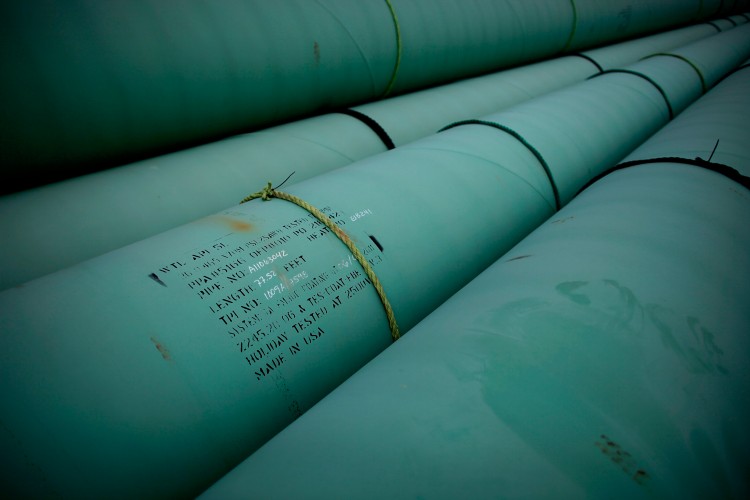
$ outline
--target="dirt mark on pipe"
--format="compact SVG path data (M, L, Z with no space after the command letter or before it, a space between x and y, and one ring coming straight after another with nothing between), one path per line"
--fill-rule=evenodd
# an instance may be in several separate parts
M162 356L166 361L171 361L172 359L170 354L166 347L161 343L154 337L152 336L150 339Z

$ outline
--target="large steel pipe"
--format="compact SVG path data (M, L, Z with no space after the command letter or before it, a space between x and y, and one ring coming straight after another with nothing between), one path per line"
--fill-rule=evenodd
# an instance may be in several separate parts
M279 182L291 172L296 172L289 183L295 183L386 150L388 142L396 146L433 134L448 123L496 112L523 101L583 80L597 72L632 63L642 57L672 49L716 33L716 28L704 23L555 59L383 100L353 108L356 117L335 113L310 118L128 165L0 197L0 232L6 239L0 249L0 289L5 289L113 250L224 209L243 197L248 189L273 179Z
M4 480L10 493L83 497L185 496L197 493L283 428L391 343L387 320L374 289L346 248L302 208L282 200L255 200L0 293L0 396L5 403L0 414ZM327 212L361 248L386 290L402 332L413 326L545 220L556 209L555 185L530 144L490 127L470 125L455 128L292 186L289 191ZM636 147L667 119L662 95L641 85L635 75L608 73L542 99L547 103L547 121L582 154L562 157L554 163L555 179L567 178L569 185L580 185ZM717 36L734 43L741 28ZM569 108L573 99L578 115L554 111ZM714 56L714 65L727 65L726 59ZM606 137L606 145L591 140L594 136Z
M750 492L750 432L746 423L750 420L750 313L750 252L750 150L746 126L750 105L750 69L734 73L630 156L629 165L596 182L393 345L207 491L201 498L415 498L746 498ZM705 140L718 130L723 140L712 156L713 142ZM631 163L662 158L655 163Z
M543 2L482 0L393 0L245 1L220 2L184 1L177 7L152 0L140 2L101 2L86 0L63 3L40 0L29 2L4 2L0 14L4 24L0 46L1 95L0 136L4 167L15 174L2 184L6 192L133 161L327 109L375 100L389 93L399 93L549 57L560 52L585 48L710 18L718 13L721 1L677 0L552 0Z

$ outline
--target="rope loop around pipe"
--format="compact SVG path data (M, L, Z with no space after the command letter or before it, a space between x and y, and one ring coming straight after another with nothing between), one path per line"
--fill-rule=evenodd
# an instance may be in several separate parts
M561 50L563 53L568 50L572 43L574 39L577 30L578 20L578 14L576 5L574 0L570 0L571 5L572 9L573 19L573 23L571 31L565 44Z
M364 271L377 293L384 308L387 318L393 342L398 340L401 336L392 307L378 278L362 253L357 247L347 233L320 210L296 196L279 191L272 187L272 183L268 182L267 186L260 191L252 194L241 200L240 204L259 198L265 202L273 198L279 198L293 203L306 210L326 226L330 230L345 244Z
M385 0L393 20L396 34L396 41L397 49L396 60L391 78L382 97L388 97L392 91L396 81L401 62L402 54L402 39L399 21L391 0Z

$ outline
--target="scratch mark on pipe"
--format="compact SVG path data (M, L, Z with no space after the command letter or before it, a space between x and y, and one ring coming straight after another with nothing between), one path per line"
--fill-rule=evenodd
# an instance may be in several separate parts
M506 262L510 262L512 261L519 260L533 256L529 254L530 255L521 255L507 260Z

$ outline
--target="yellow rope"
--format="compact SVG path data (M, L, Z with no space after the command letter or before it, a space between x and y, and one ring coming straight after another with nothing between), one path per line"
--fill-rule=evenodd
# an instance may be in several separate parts
M578 15L575 0L570 0L572 9L573 19L573 24L572 29L566 42L561 52L567 51L571 45L574 39L577 30L578 22Z
M402 40L399 21L394 8L390 0L385 0L394 22L396 34L397 54L395 65L390 81L382 97L387 97L391 92L394 86L400 66L402 54Z
M256 193L250 195L243 199L240 203L244 203L257 198L267 201L274 197L282 199L293 203L308 211L329 229L345 244L362 267L377 293L385 310L391 332L392 339L395 341L400 338L400 334L393 310L386 296L382 285L364 256L345 232L327 216L315 207L309 204L303 200L293 195L275 190L270 181L264 189Z

